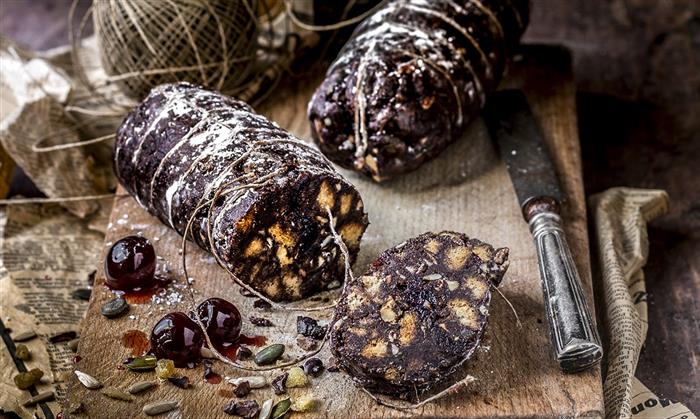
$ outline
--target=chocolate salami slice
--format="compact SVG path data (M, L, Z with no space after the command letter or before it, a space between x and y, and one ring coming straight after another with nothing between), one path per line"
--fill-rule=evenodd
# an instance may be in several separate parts
M487 94L495 89L504 70L506 58L524 31L528 21L528 0L390 0L386 5L360 25L328 70L325 79L312 97L308 110L313 137L323 153L340 165L371 176L377 182L415 169L447 147L461 133L463 128L482 108Z
M382 253L365 274L347 285L336 310L336 320L330 332L331 348L340 368L349 373L359 385L371 391L409 399L445 380L462 364L470 358L477 347L484 332L487 319L492 287L498 286L508 266L508 248L495 249L490 245L458 233L443 232L438 234L426 233Z
M339 286L344 276L344 259L334 244L329 224L328 209L335 219L335 227L346 243L352 259L357 254L361 237L368 223L361 197L355 188L337 172L323 155L252 110L247 104L187 83L157 86L126 118L118 131L114 151L115 172L122 185L152 214L183 236L189 224L188 237L213 254L221 264L243 281L275 300L296 300L323 289Z

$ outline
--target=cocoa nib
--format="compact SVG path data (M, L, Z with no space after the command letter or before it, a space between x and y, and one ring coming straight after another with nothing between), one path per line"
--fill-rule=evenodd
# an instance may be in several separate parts
M270 303L266 301L261 299L257 299L253 304L253 307L257 309L259 309L266 310L271 308L272 307Z
M303 367L304 372L308 375L314 377L318 377L323 372L324 368L323 362L318 358L309 358L304 362Z
M250 393L251 389L250 385L248 381L241 381L236 387L234 391L234 393L238 398L242 398L246 396Z
M270 320L260 317L251 316L250 318L249 318L252 324L257 326L264 327L270 327L274 326L272 322Z
M183 389L187 389L189 386L189 380L187 376L183 376L181 377L172 377L168 378L168 381L175 385L175 386Z
M234 415L239 416L245 418L254 418L257 414L259 410L259 406L256 400L251 400L239 401L241 402L233 401L228 403L224 408L224 412L229 415Z
M245 297L255 297L256 295L247 289L243 287L241 287L239 291L242 296Z
M283 373L272 380L271 385L276 395L280 395L286 393L286 382L288 377L288 373Z
M237 351L236 354L237 359L242 360L246 359L251 357L253 353L252 352L248 347L244 346L240 346Z
M318 340L322 340L325 336L327 330L327 326L319 326L317 321L312 318L304 316L297 316L297 332L303 336Z

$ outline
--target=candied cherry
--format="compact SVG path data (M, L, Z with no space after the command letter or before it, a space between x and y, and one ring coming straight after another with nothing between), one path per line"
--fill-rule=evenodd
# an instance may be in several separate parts
M232 303L220 298L209 298L201 303L197 308L197 315L205 327L208 335L213 344L217 346L235 342L239 338L241 329L241 316L239 311Z
M204 337L198 324L182 312L174 312L166 315L159 320L154 327L151 333L150 341L151 345L151 350L158 359L169 359L173 361L176 367L191 367L201 359L201 349L204 343Z
M105 268L106 282L108 286L114 289L126 291L148 288L155 284L155 278L156 258L154 249L149 240L143 237L135 236L129 236L121 239L112 245L107 255L105 262Z

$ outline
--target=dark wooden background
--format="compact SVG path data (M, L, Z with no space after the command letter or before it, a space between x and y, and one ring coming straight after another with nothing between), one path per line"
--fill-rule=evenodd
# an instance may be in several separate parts
M693 411L700 412L700 238L700 39L700 0L533 0L533 17L524 41L564 44L574 52L578 94L579 126L583 152L585 188L588 195L616 186L625 186L666 189L671 198L671 210L668 215L653 222L649 229L651 248L646 273L649 308L649 334L639 362L638 377L659 396L681 401ZM0 0L0 32L29 48L40 50L67 44L67 16L70 0ZM31 188L18 172L13 183L13 193L31 193Z

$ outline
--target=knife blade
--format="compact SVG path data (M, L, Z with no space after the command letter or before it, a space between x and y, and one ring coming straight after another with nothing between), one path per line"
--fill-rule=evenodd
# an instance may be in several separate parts
M552 159L539 126L533 115L525 95L519 90L505 90L496 93L489 100L484 112L484 118L491 135L496 141L502 158L507 166L524 217L534 238L546 312L555 358L564 372L571 373L588 369L600 361L602 357L602 347L583 293L580 279L567 242L559 212L561 203L564 198Z

